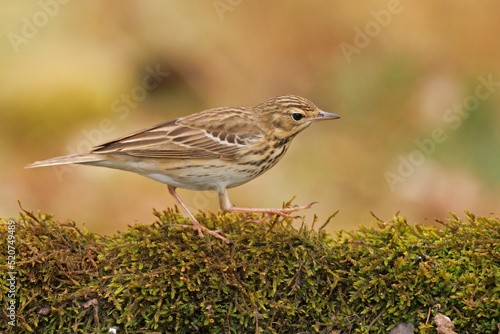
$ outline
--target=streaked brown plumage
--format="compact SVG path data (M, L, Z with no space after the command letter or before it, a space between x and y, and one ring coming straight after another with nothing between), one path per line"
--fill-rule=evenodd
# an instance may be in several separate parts
M228 198L227 189L246 183L273 167L284 155L294 137L314 122L339 118L340 116L322 111L307 99L296 96L282 96L272 98L254 107L225 107L206 110L192 115L175 119L144 130L139 131L98 146L87 153L59 157L30 164L26 168L49 166L73 163L107 167L135 172L168 185L169 191L179 203L193 223L192 227L203 237L203 230L229 243L227 238L200 225L181 200L175 191L177 187L194 190L216 190L219 195L219 202L222 209L228 212L254 212L291 217L289 213L311 207L309 206L280 209L258 209L233 207Z

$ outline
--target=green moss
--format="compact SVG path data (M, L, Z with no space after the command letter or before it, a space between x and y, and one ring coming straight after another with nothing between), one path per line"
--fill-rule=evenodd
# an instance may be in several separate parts
M50 216L25 213L16 221L17 329L7 325L8 285L2 285L1 296L0 328L6 333L106 333L110 327L119 326L123 333L173 332L248 333L324 333L339 329L343 333L386 333L399 322L410 322L422 333L433 333L432 317L440 312L451 318L459 333L490 333L496 330L500 315L500 220L469 215L467 223L453 217L440 228L408 224L404 217L395 217L389 222L377 221L377 228L362 227L356 232L341 232L334 236L302 226L298 229L292 227L290 221L279 219L270 224L252 224L246 222L259 217L234 214L201 214L197 217L204 226L220 229L234 242L229 245L208 235L202 239L192 230L167 225L185 223L185 218L176 211L154 212L159 220L149 225L136 225L111 237L100 236L75 226L72 222L58 223ZM8 221L4 219L0 227L0 250L7 250ZM6 256L0 258L3 283L8 278Z

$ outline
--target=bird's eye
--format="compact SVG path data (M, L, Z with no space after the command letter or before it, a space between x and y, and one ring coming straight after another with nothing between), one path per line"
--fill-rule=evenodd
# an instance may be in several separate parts
M303 114L299 113L292 113L291 115L292 119L296 121L300 121L304 116Z

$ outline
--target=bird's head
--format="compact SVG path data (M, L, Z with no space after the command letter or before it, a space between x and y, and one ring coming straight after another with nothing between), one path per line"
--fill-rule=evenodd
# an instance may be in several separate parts
M259 126L272 136L276 138L282 139L294 136L315 122L340 118L340 116L332 113L328 113L321 110L309 100L298 96L288 95L271 98L255 107L260 114L259 117Z

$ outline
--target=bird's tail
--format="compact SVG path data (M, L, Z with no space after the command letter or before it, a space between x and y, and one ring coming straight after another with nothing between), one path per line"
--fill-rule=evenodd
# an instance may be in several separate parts
M79 163L88 163L93 162L102 161L102 157L96 154L88 153L86 154L74 154L66 156L56 157L51 159L40 161L34 162L24 167L26 168L32 168L50 166Z

